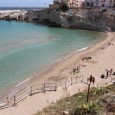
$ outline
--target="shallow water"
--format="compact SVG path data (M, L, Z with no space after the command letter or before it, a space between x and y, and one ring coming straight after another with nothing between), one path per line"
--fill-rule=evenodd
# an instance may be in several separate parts
M36 25L31 23L21 22L14 22L0 21L0 91L1 93L8 89L8 88L13 86L32 76L33 73L37 73L44 69L45 67L54 62L66 56L75 50L83 48L92 44L96 43L101 40L100 39L102 35L102 33L93 31L81 30L76 30L57 28L44 26L42 25Z

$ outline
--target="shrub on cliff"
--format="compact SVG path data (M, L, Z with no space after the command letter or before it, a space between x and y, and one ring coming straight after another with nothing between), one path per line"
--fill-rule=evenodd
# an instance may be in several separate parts
M95 103L89 102L91 103L84 104L81 106L79 106L75 109L74 114L75 115L97 115L99 111L99 106Z
M63 3L60 7L60 11L61 10L65 12L69 10L69 6L68 8L67 4Z

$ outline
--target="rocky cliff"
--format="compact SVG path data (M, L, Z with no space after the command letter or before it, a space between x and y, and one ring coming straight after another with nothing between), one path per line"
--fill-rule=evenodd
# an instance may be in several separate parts
M26 17L25 16L28 11L22 10L0 10L0 20L10 20L8 21L13 20L20 20L20 21L25 19Z
M66 28L79 28L95 30L104 31L115 31L115 23L114 25L115 17L115 10L113 9L108 9L102 8L104 9L98 8L93 9L91 8L86 9L82 9L78 8L80 9L69 9L68 11L64 12L58 9L47 9L39 11L29 13L31 12L28 12L27 15L28 19L29 17L31 18L33 17L35 21L35 19L39 22L45 22L50 25L63 27ZM36 15L36 18L34 18L35 16L33 15Z
M66 11L62 11L62 10L58 8L53 9L47 8L47 9L35 11L6 11L8 12L1 11L0 14L0 19L12 20L27 21L35 21L40 23L44 23L51 26L57 26L67 28L78 28L102 31L115 31L115 9L105 8L85 8L69 9Z

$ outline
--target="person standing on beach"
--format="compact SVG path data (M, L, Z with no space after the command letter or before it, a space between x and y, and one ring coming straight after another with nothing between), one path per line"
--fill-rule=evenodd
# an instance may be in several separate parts
M79 73L80 71L80 64L79 66Z
M95 80L95 76L94 78L91 74L90 77L90 85L92 81L93 84L94 86Z
M76 71L77 69L77 73L81 72L80 71L80 65L78 65Z
M94 86L95 81L95 77L92 77L92 80Z
M79 67L77 65L77 74L79 71Z
M108 78L109 75L109 71L107 69L106 77Z
M90 74L90 80L89 78L90 81L90 85L93 79L93 76L91 75Z
M112 75L113 71L113 69L111 69L110 72L110 77Z

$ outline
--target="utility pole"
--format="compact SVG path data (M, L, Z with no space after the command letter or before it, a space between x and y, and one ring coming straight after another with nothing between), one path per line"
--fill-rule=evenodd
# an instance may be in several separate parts
M95 78L96 77L94 77L91 75L90 74L89 83L87 83L88 87L87 98L87 104L89 102L89 98L90 90L91 83L93 83L94 86Z
M87 96L87 104L89 101L89 97L90 89L91 81L88 85L88 89Z

